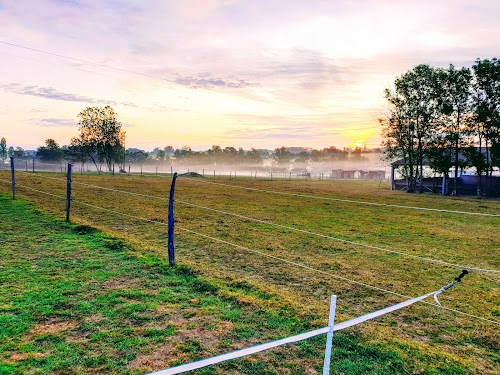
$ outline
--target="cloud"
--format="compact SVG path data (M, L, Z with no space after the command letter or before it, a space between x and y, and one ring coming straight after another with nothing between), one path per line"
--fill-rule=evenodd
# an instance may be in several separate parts
M18 83L12 83L8 84L0 84L0 88L4 89L6 91L22 95L26 95L40 97L48 99L64 101L77 102L83 102L95 104L108 105L116 105L117 103L113 101L106 100L102 100L76 94L68 93L61 92L51 87L42 87L34 85L32 86L24 86Z
M34 121L36 121L39 126L46 127L76 127L77 125L74 120L68 119L46 118L42 119L34 119Z
M213 78L210 74L206 73L202 73L195 76L180 77L174 80L176 83L188 86L194 88L242 88L252 86L252 84L243 80L239 79L233 80L218 78Z
M305 141L320 138L327 138L340 135L343 131L342 126L339 125L337 130L327 117L323 116L308 116L306 119L299 116L284 116L234 115L233 118L241 120L239 124L227 130L225 135L231 138L242 139L297 139Z

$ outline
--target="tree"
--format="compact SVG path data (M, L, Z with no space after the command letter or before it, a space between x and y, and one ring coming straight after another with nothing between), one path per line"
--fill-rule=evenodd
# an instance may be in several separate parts
M21 147L15 147L17 148L13 151L12 156L19 159L22 159L26 157L26 154L23 148Z
M125 133L122 129L121 123L117 120L117 116L112 107L107 106L103 108L99 107L89 107L78 114L79 122L79 137L74 137L71 141L71 145L92 160L97 169L97 161L106 163L107 167L111 172L113 162L124 162L125 158L125 151L124 147L125 141Z
M411 118L410 110L405 100L396 93L392 92L388 89L385 89L385 97L389 103L388 113L385 118L379 120L382 126L383 146L385 146L385 158L390 161L401 158L403 159L403 175L407 181L407 192L415 192L418 171L415 129L414 123Z
M473 67L474 77L474 90L475 118L477 123L475 129L479 150L482 154L483 140L485 148L486 175L492 177L493 168L495 161L499 159L500 145L500 61L496 58L490 59L486 59L482 60L478 59Z
M164 161L166 154L164 150L160 149L159 149L156 155L158 160L163 161Z
M6 140L3 136L0 141L0 160L4 163L8 156L8 150Z
M444 132L449 134L454 152L454 165L455 169L454 184L454 193L456 194L458 175L460 150L465 146L464 141L466 135L463 124L465 115L470 112L471 86L472 75L468 68L455 69L453 65L450 64L449 68L445 70L439 70L437 74L439 82L438 86L440 90L438 94L438 100L441 106L440 110L443 115L448 117L445 126Z
M426 147L426 143L430 138L430 133L440 114L439 109L439 98L441 94L439 88L437 70L427 65L419 65L405 73L395 81L396 94L405 105L407 112L407 118L411 123L414 133L417 150L417 167L419 170L420 192L423 192L423 174L424 152Z
M46 146L42 146L37 149L37 156L43 161L59 161L64 158L64 153L55 140L51 139L47 139L45 142Z

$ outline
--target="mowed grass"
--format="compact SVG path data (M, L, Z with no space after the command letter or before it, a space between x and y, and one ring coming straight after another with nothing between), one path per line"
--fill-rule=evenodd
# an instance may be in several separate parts
M308 324L322 326L327 322L329 295L338 294L337 320L341 321L401 301L401 298L293 266L182 231L184 228L355 280L413 297L437 289L449 282L460 272L459 268L448 267L312 236L183 205L180 200L336 237L469 266L499 269L499 249L500 227L498 218L409 210L270 194L202 183L191 179L179 179L176 188L177 259L213 283L241 280L289 305ZM455 367L471 373L494 373L498 371L498 326L458 314L420 304L410 308L352 329L364 342L379 346L400 356L416 374L435 370L440 360L454 369L451 373L459 373ZM166 223L167 201L134 196L73 184L73 221L97 227L112 235L123 238L143 252L166 259L166 227L129 218L77 204L78 200L133 215ZM458 198L390 192L384 183L341 181L217 181L224 183L319 196L463 211L500 213L500 201ZM498 319L499 311L498 275L473 272L459 285L440 297L445 306L493 320ZM74 182L82 182L167 198L171 179L142 177L74 175ZM65 195L65 182L17 173L18 183L56 194ZM64 214L65 201L20 188L17 193L59 216ZM3 191L8 193L9 185L1 184ZM57 178L65 178L60 174L45 174Z
M160 259L135 251L122 241L105 235L88 226L68 225L33 210L28 204L0 195L0 216L2 224L0 239L0 374L82 374L107 373L140 374L230 351L254 344L298 333L314 328L309 322L315 319L301 317L277 297L263 292L242 281L227 281L214 284L200 278L185 266L169 267ZM305 342L198 371L202 374L295 374L315 373L320 370L325 337L319 337ZM333 371L349 374L359 373L402 374L411 370L410 365L397 353L369 343L360 343L356 333L335 335ZM460 368L458 364L435 364L436 368L449 371Z

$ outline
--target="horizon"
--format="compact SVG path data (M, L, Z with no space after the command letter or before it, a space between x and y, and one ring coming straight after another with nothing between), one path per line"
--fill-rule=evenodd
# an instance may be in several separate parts
M112 105L127 133L127 146L147 150L168 145L178 148L188 144L193 150L206 149L213 145L233 145L237 147L274 149L281 146L292 147L300 142L305 147L320 149L334 145L340 149L365 145L370 149L380 147L381 139L378 120L385 108L384 89L390 87L395 78L417 65L471 67L476 58L493 58L497 51L499 3L486 0L477 5L453 1L433 2L356 1L303 3L299 1L287 2L286 8L275 2L214 1L152 2L139 5L132 1L120 3L42 0L35 3L4 1L0 7L0 70L4 77L0 84L0 137L5 137L9 145L34 150L48 138L53 138L62 146L78 133L77 116L85 107Z

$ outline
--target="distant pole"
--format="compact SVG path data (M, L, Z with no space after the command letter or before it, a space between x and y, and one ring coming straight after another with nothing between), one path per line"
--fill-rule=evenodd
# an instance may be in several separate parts
M230 181L232 178L232 171L230 171Z
M72 164L68 164L67 167L67 193L66 212L66 222L69 222L70 218L70 212L71 192L71 178Z
M332 294L331 298L331 302L329 320L329 326L330 330L327 334L327 338L324 363L323 371L323 375L329 375L330 373L331 351L333 338L333 334L336 304L336 296Z
M158 176L158 166L156 166L156 176Z
M204 169L202 169L202 175L204 179Z
M130 171L131 167L129 163L128 170L128 175L130 175Z
M257 179L257 171L255 171L255 179Z
M28 167L27 160L25 160L25 170L27 173Z
M35 160L33 157L32 162L32 170L34 173L35 169Z
M394 184L395 176L395 168L393 164L391 167L390 188L390 190L394 190L395 188Z
M15 180L14 163L14 157L10 157L11 170L12 188L12 199L15 200Z
M112 169L112 175L115 176L115 165L113 162Z
M214 169L214 179L216 179L216 171Z
M174 201L174 196L175 184L177 176L177 171L173 176L170 192L169 200L168 219L168 254L169 264L173 267L175 264L174 240L174 205L173 207Z
M142 164L141 167L141 178L143 174L142 169Z
M171 165L171 178L173 175L173 169Z

